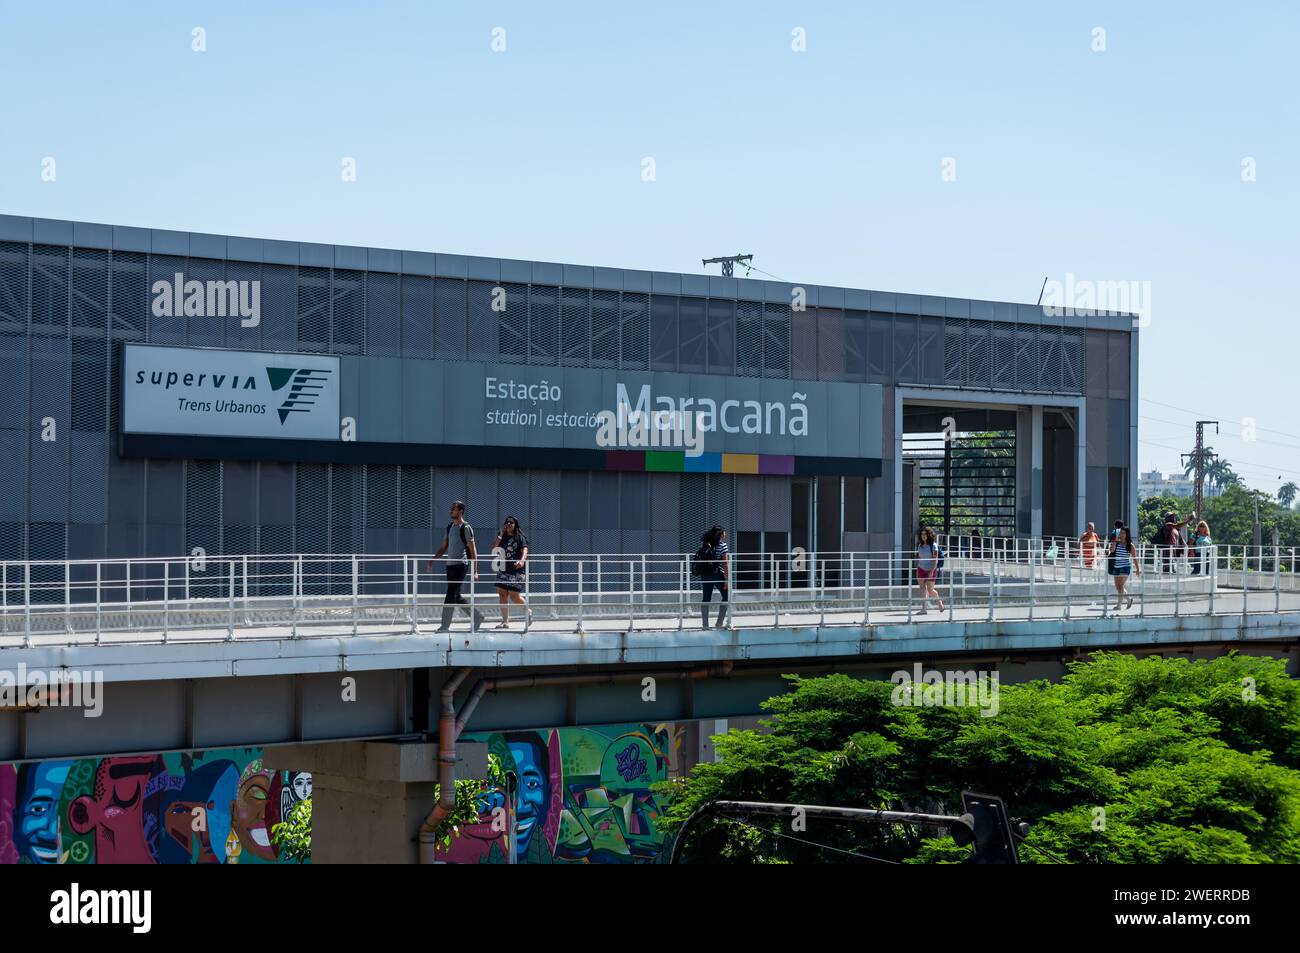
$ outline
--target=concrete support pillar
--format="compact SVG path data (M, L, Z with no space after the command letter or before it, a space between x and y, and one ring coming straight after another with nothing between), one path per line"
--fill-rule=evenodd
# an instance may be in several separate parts
M312 773L312 863L362 863L413 864L417 862L416 836L420 824L436 803L437 744L418 742L333 742L265 748L262 763L269 769L308 771ZM481 744L461 743L457 746L457 778L485 777L487 770L487 747Z

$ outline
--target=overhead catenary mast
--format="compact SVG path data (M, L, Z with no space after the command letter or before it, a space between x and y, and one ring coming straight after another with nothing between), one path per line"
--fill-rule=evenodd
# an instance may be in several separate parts
M732 256L725 256L706 259L701 260L704 266L717 263L721 265L721 273L723 277L730 277L734 276L734 268L735 264L739 263L743 265L752 260L753 254L739 254Z
M1190 454L1183 454L1181 458L1185 461L1191 459L1195 465L1194 494L1194 512L1199 516L1202 512L1203 488L1207 462L1218 455L1205 448L1203 438L1205 425L1213 425L1217 434L1219 425L1218 421L1204 420L1197 420L1196 425L1196 441L1194 451Z

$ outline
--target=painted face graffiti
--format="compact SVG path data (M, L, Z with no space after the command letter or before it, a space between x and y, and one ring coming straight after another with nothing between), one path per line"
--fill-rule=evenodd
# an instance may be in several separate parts
M231 813L234 830L243 849L259 859L273 862L277 856L277 850L271 841L270 834L272 826L279 821L279 804L277 799L272 797L272 789L275 783L272 773L263 770L261 760L255 760L246 767L240 782L236 799L231 805Z
M20 773L14 841L19 854L19 863L52 864L60 862L61 850L58 810L60 796L71 765L67 760L25 765Z
M72 830L79 834L95 833L95 856L97 863L151 864L155 862L143 833L142 808L144 791L159 762L157 756L107 758L101 761L96 772L93 794L80 796L69 805L68 818Z
M509 748L518 770L515 825L517 853L521 856L526 856L537 824L546 817L547 805L547 779L541 760L544 755L538 743L530 740L510 740Z

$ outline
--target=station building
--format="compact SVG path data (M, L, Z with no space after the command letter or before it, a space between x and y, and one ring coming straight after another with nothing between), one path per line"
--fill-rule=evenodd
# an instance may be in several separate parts
M988 537L1077 535L1086 520L1136 519L1137 330L1127 314L1056 315L1032 305L748 279L251 238L0 215L0 560L55 560L188 554L427 553L437 546L449 501L463 499L481 537L511 514L521 521L535 553L688 553L714 521L730 529L737 553L783 556L796 547L821 552L910 549L917 523ZM604 445L598 438L597 416L623 402L630 410L691 409L703 439L699 447Z

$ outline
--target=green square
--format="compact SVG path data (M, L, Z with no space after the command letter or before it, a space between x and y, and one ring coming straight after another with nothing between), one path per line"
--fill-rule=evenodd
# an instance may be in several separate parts
M645 471L650 472L684 472L684 456L683 452L667 451L645 451Z

